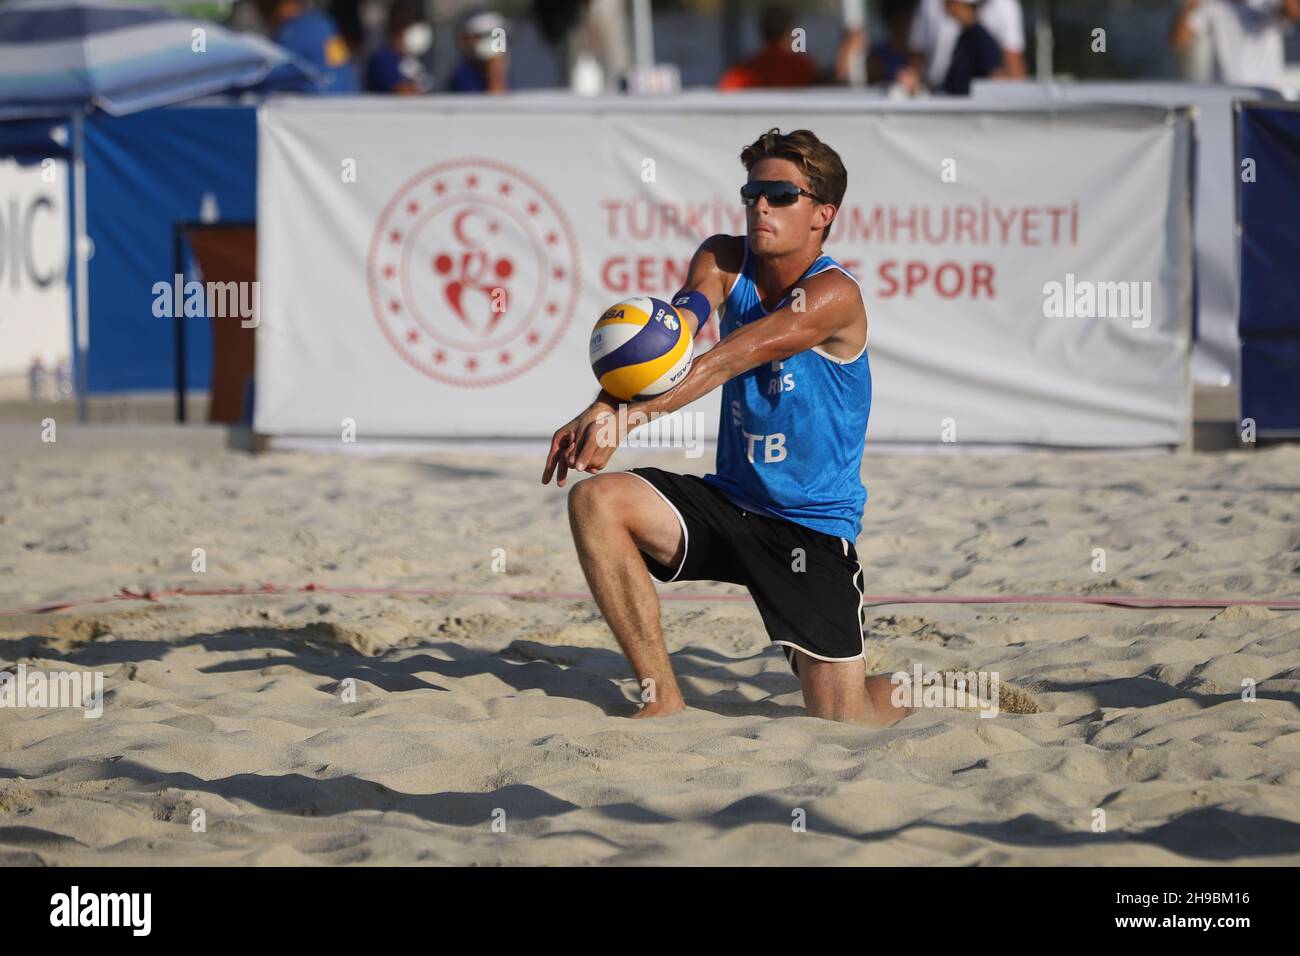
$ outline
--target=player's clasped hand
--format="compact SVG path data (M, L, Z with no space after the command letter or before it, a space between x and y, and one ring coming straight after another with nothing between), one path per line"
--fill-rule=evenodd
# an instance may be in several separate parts
M542 484L548 483L554 473L558 487L563 487L570 469L583 471L594 474L605 466L623 436L616 433L619 428L615 405L602 394L585 410L554 433L542 478Z
M622 443L626 435L627 416L609 412L592 421L580 435L571 458L577 470L595 474L604 468L615 451Z

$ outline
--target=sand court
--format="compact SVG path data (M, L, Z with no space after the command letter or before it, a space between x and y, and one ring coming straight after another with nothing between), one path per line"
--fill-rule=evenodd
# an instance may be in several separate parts
M594 604L572 596L585 590L568 532L565 491L537 483L541 458L480 452L359 456L117 447L64 456L12 451L3 455L0 608L148 590L302 584L488 592L440 598L306 593L162 597L0 619L0 667L103 673L103 716L88 719L76 708L0 707L0 860L13 864L557 864L1297 864L1300 853L1300 615L1262 608L1134 609L1046 604L889 606L866 610L868 663L872 671L997 671L1003 707L992 720L971 709L925 709L879 731L807 717L798 686L741 587L692 582L660 589L724 599L662 601L663 632L690 709L669 719L630 722L639 689ZM858 546L870 593L1100 594L1294 599L1300 589L1300 479L1300 448L1209 456L1072 454L867 456L863 475L871 493ZM649 464L702 474L710 460L626 449L615 466ZM562 595L526 600L493 595L518 591Z

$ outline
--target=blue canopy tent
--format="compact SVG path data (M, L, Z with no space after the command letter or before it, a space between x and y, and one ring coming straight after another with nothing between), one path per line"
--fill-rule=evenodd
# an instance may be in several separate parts
M158 8L111 0L12 0L0 7L0 121L53 117L67 118L70 143L66 143L72 167L72 284L75 321L75 360L80 417L85 420L89 351L88 260L91 250L87 236L85 119L92 114L118 116L232 90L268 91L284 84L317 81L315 71L284 49L259 36L236 33L211 22L186 18ZM50 135L23 123L24 137Z
M200 102L143 111L126 117L92 116L85 123L88 231L96 243L88 269L95 295L88 308L91 330L111 329L112 335L93 335L90 349L88 393L155 391L176 385L178 419L185 414L181 386L202 390L211 386L213 331L210 317L190 315L157 316L153 310L154 282L171 282L175 273L202 281L190 254L187 227L200 224L215 229L256 220L257 108L249 104L212 104Z

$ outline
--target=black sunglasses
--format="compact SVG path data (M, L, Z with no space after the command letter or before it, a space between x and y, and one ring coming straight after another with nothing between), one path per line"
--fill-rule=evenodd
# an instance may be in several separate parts
M823 202L815 194L799 187L794 183L787 181L776 181L761 180L748 182L739 189L743 204L749 207L756 204L760 195L766 196L769 205L775 207L790 206L797 202L800 196L806 195L818 202Z

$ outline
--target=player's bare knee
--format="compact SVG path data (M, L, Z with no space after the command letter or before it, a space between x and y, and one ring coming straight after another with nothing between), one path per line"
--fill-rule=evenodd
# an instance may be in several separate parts
M610 487L613 476L601 476L597 475L577 482L570 488L568 499L568 507L571 523L596 521L613 518L617 511L615 489Z
M570 487L567 498L568 513L572 524L580 521L589 514L593 506L593 492L597 491L594 487L594 479L576 481Z

